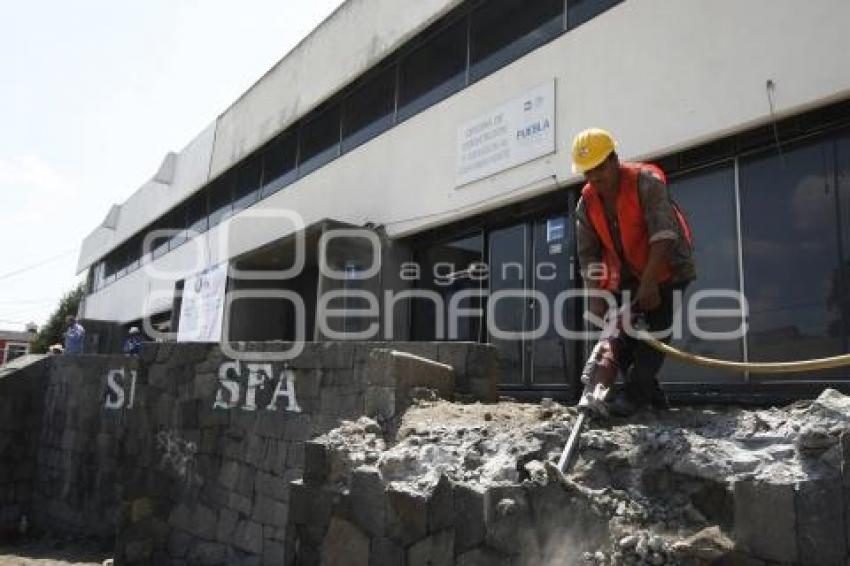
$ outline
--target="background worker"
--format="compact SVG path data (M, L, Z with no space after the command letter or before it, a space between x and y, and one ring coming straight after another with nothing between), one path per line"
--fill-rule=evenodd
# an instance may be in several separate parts
M683 215L671 200L664 173L654 165L620 162L616 152L616 143L609 132L599 129L589 129L577 134L572 146L573 170L584 175L586 182L576 209L576 230L579 261L586 288L609 291L619 306L627 296L636 310L643 313L650 332L666 331L663 341L669 341L673 314L673 290L683 290L696 276L692 253L691 233ZM628 416L647 404L659 409L668 407L667 399L657 380L665 355L633 337L627 336L618 360L625 379L625 387L609 405L610 413L620 416ZM591 297L588 308L597 316L603 316L608 304L602 297Z
M82 354L84 349L85 331L82 325L78 323L75 317L70 315L66 317L66 329L64 333L64 354Z
M129 329L128 334L123 344L122 350L125 355L140 355L143 341L142 336L138 327L134 326Z

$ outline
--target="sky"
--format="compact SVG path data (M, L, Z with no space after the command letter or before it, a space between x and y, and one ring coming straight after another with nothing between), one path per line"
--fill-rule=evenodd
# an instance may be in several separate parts
M75 286L85 274L75 275L80 243L105 217L112 203L121 203L155 173L168 151L179 151L339 5L341 0L155 0L117 3L113 0L31 1L0 0L0 255L0 330L22 330L29 320L41 326L57 306L60 297Z

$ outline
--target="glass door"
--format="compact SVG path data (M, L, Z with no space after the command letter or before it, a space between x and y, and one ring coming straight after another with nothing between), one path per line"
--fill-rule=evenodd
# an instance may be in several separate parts
M489 342L497 346L502 353L501 384L521 388L561 388L574 384L576 359L581 347L580 342L567 340L563 329L576 330L580 299L558 301L558 296L575 286L571 265L573 261L573 229L566 214L557 214L527 221L491 231L489 235L489 256L490 290L487 325Z
M542 306L538 300L531 300L528 305L531 310L532 322L530 329L539 329L546 318L540 311L541 306L549 310L548 322L542 334L529 342L530 368L527 383L532 386L562 386L572 384L577 370L575 360L582 344L575 340L568 340L564 330L578 331L577 317L581 307L581 299L564 297L560 302L557 297L576 286L572 268L575 262L573 250L573 226L566 214L558 214L533 221L532 279L533 288L547 300Z
M501 351L501 385L520 385L524 383L527 364L526 344L522 336L527 330L530 319L530 313L525 294L528 276L528 245L530 240L529 227L526 223L522 223L492 231L489 235L489 257L490 289L487 324L489 342L497 346Z

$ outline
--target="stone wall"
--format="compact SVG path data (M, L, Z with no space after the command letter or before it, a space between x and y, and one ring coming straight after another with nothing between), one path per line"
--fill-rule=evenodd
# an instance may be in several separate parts
M125 511L120 525L116 557L129 564L183 560L197 564L282 564L290 501L290 482L302 476L306 441L337 426L344 419L354 419L366 414L390 422L402 411L413 387L429 387L450 398L454 393L454 372L451 366L369 344L310 343L300 355L288 362L234 362L224 359L218 348L161 346L145 349L142 362L151 361L150 370L139 375L135 410L128 412L126 447L122 455ZM289 345L264 343L244 345L246 353L259 348L283 349ZM222 377L231 380L222 387Z
M58 356L51 359L51 369L44 396L41 431L37 451L37 466L33 479L33 503L30 513L32 525L54 531L109 538L113 537L119 513L120 481L120 454L125 416L123 412L104 408L108 389L106 383L110 371L121 371L126 375L137 368L137 361L123 356Z
M246 343L234 345L241 354L259 359L238 361L225 357L217 345L191 344L146 344L139 359L120 356L64 356L0 382L0 398L9 410L3 412L0 446L9 456L0 465L4 499L0 514L13 529L25 514L34 528L116 538L116 559L119 563L280 564L284 557L291 482L302 476L306 441L339 425L340 421L369 415L391 426L419 387L427 387L450 399L456 394L491 401L496 397L496 350L486 345L405 343L307 343L303 352L290 361L263 362L292 345L284 343Z
M21 518L29 512L32 497L33 485L31 480L36 470L37 454L41 432L44 397L51 359L43 359L34 364L0 379L0 537L6 536L20 528Z

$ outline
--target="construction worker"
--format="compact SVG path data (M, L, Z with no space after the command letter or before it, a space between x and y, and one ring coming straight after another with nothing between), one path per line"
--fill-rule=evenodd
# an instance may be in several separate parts
M572 149L573 171L584 175L586 182L576 209L576 230L579 261L586 288L608 291L619 306L627 297L636 312L642 312L651 333L671 329L674 314L673 303L674 290L682 291L696 275L692 254L691 232L683 215L671 200L664 173L657 167L649 164L620 162L616 150L616 142L608 131L594 128L583 131L575 137ZM613 415L627 416L647 405L660 409L668 408L667 399L657 380L665 355L629 335L620 353L618 362L625 379L625 386L608 405ZM603 297L590 297L589 308L594 315L603 316L608 304ZM670 341L668 331L664 341Z
M85 332L84 328L73 315L68 315L65 321L66 329L63 335L64 341L64 354L83 354L84 350Z

